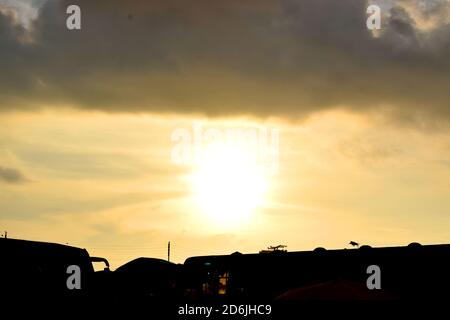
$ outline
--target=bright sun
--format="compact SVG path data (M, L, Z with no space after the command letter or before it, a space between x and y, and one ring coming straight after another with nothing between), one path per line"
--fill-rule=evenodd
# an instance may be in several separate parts
M256 161L245 148L223 144L215 144L206 150L192 178L192 184L197 202L201 210L206 216L222 226L234 226L244 224L248 222L256 208L262 205L267 188L267 180L263 170L258 166Z

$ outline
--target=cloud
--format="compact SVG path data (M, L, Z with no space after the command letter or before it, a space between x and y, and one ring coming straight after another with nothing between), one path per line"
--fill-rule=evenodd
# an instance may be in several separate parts
M398 1L388 6L382 1L384 12L381 32L376 36L365 27L367 2L358 0L320 0L310 1L288 0L277 1L263 0L238 1L200 0L193 2L179 0L137 1L75 1L46 1L28 30L15 22L11 15L0 12L0 84L3 89L0 94L0 110L69 106L81 109L121 112L200 113L211 115L228 115L247 114L261 116L301 117L317 111L340 107L362 112L382 107L400 120L425 116L449 121L450 117L450 89L450 30L448 1L432 1L425 6L419 1ZM82 31L70 31L65 28L66 9L69 4L78 4L82 11Z
M0 10L5 14L12 16L17 24L21 24L25 27L29 27L31 21L37 18L39 7L47 0L23 0L19 1L11 0L0 0Z
M13 184L17 184L22 183L28 181L28 179L18 170L13 168L1 167L0 165L0 180L2 180L5 182Z

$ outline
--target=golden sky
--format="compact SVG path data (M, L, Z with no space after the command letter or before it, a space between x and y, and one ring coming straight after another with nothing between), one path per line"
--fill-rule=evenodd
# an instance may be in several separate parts
M295 123L272 119L263 121L265 126L280 129L279 172L269 177L269 185L264 201L252 214L251 220L228 227L209 219L198 207L188 178L190 169L175 165L171 160L171 151L175 144L170 137L176 128L192 129L195 121L207 126L249 127L261 125L261 120L214 120L174 116L108 114L67 110L63 111L22 112L3 114L0 121L2 167L17 169L23 179L0 184L1 224L12 237L60 242L85 247L93 254L109 257L115 267L137 256L166 257L166 241L172 241L172 258L180 262L192 255L235 252L255 252L269 245L281 243L289 245L289 249L312 249L318 246L333 248L345 247L350 239L373 245L400 245L415 241L426 243L439 243L448 241L450 221L449 211L450 169L450 139L447 134L399 128L380 121L339 111L318 114L302 122ZM240 185L240 175L233 178Z
M373 246L404 245L414 241L425 243L446 243L450 241L450 95L450 36L449 1L430 1L424 6L418 1L370 1L383 7L383 28L378 36L365 29L365 1L296 1L200 1L188 6L185 1L77 1L82 10L83 29L69 32L64 26L68 1L1 1L0 6L0 215L0 226L10 237L64 243L87 248L90 254L107 257L115 268L138 256L166 258L167 242L172 242L172 261L180 262L192 255L256 252L270 245L285 244L289 250L308 250L316 247L343 248L352 240ZM192 133L197 125L215 130L264 128L278 131L277 171L266 175L241 159L251 152L246 148L235 153L219 143L217 156L181 166L173 162L174 134L179 129ZM227 221L227 211L234 212L233 221Z

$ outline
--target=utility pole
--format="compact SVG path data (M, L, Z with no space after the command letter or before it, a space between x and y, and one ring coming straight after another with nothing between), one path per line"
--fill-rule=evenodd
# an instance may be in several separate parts
M169 240L168 245L168 262L170 262L170 254L171 244Z

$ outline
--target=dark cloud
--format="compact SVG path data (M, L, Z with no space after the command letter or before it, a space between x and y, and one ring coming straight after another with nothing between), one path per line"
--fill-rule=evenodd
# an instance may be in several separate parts
M422 17L415 16L410 8L412 1L400 1L384 13L383 30L376 37L365 27L367 2L359 0L260 0L238 1L200 0L118 1L59 0L46 2L28 32L9 15L0 13L0 108L4 110L16 108L34 108L44 106L72 106L77 108L127 112L181 112L185 113L274 115L294 117L329 108L342 107L357 111L367 111L382 106L391 110L392 114L404 119L425 116L450 119L450 26L441 11L449 12L447 3L424 7ZM82 8L82 31L70 31L65 28L66 6L77 3ZM438 21L432 29L421 28L421 19Z
M15 169L11 168L3 167L0 166L0 181L4 181L5 182L14 184L21 183L28 181L24 175L19 171Z

